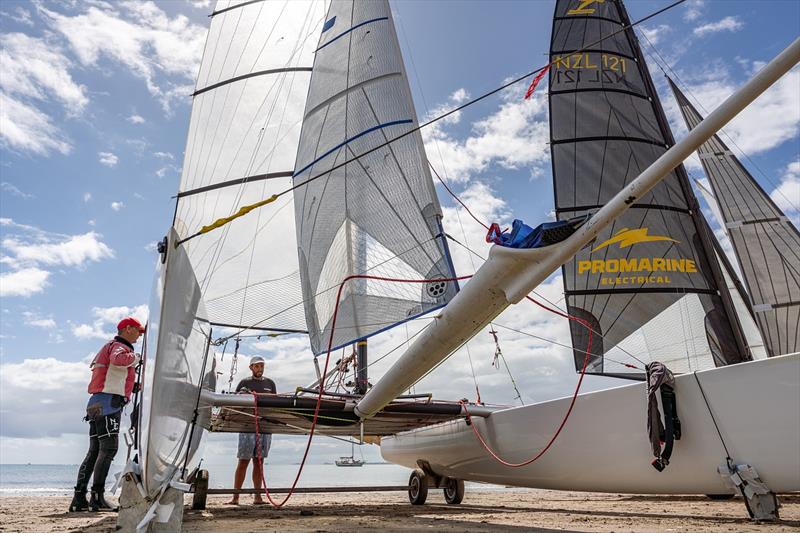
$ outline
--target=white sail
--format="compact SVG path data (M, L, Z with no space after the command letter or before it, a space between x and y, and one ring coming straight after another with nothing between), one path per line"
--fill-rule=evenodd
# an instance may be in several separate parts
M441 211L428 168L420 134L416 131L386 146L380 146L416 127L418 123L388 1L356 2L345 0L332 2L318 43L296 164L295 185L304 184L296 191L295 200L301 278L306 301L306 319L314 353L324 352L328 345L338 286L349 275L368 273L372 275L416 280L454 277L440 223ZM346 284L338 312L333 346L340 346L371 335L393 325L446 304L456 292L456 283L389 283L361 279Z
M303 110L311 74L314 50L323 23L324 3L320 1L295 0L290 2L219 1L214 12L195 90L174 226L180 239L194 234L203 226L290 187ZM184 243L202 291L211 323L305 330L297 268L292 197L289 193L268 207Z

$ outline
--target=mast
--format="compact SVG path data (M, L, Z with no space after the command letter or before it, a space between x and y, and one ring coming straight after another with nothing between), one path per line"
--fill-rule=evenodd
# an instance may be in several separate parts
M772 356L800 351L800 257L800 234L797 229L719 137L716 135L699 148L698 154L719 207L720 216L740 266L747 289L745 300L754 314L768 354ZM689 130L693 129L702 120L701 116L671 79L667 78Z
M608 201L590 220L581 226L570 236L557 244L533 249L512 249L495 245L490 250L489 258L439 315L434 323L421 333L408 349L355 407L354 413L361 418L368 418L377 412L478 332L509 305L520 301L559 267L568 261L631 207L635 201L647 195L669 172L683 161L698 147L754 100L800 60L800 38L798 38L743 86L727 99L683 139L674 145Z

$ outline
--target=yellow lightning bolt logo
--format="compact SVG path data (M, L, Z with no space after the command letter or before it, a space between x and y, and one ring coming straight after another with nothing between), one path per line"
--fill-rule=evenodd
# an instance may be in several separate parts
M648 235L649 228L630 229L624 228L619 231L611 238L605 241L593 249L592 252L596 251L615 243L619 243L619 248L625 248L635 244L646 242L664 241L680 242L665 236L652 236Z

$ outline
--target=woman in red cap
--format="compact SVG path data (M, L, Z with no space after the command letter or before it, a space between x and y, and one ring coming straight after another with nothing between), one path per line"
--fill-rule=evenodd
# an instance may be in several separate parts
M92 378L87 389L91 396L87 405L85 420L89 422L90 445L86 456L79 469L74 495L69 511L100 511L117 510L104 499L105 482L111 464L117 452L120 421L123 408L130 399L134 386L135 378L135 369L139 362L139 355L134 352L133 346L144 331L144 327L135 318L129 317L120 321L117 327L118 335L101 348L91 363ZM93 476L90 502L85 498L90 476Z

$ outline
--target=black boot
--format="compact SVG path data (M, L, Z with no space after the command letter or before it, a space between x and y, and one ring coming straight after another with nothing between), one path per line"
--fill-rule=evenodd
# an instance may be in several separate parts
M74 494L72 501L69 507L69 512L75 512L88 511L89 507L89 504L86 498L86 493L85 489L81 490L76 488Z
M110 504L105 500L103 491L99 491L92 489L91 494L91 498L88 505L90 511L94 512L103 511L118 511L117 507Z

